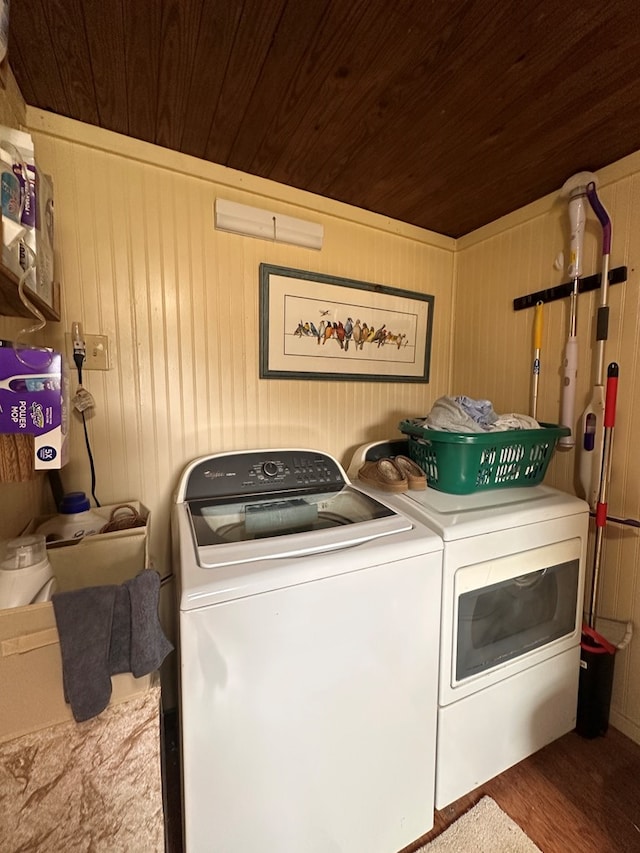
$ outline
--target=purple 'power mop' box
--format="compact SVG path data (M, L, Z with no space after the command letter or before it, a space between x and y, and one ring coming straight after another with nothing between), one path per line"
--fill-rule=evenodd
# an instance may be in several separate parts
M35 469L59 469L67 462L68 390L69 383L65 363L61 353L37 348L15 348L11 342L0 341L0 433L22 433L34 435L35 453Z

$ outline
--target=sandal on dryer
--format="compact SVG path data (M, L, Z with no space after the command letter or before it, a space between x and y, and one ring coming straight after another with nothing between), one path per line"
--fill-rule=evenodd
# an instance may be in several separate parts
M358 472L358 479L367 485L389 492L405 492L409 487L409 481L401 470L392 459L386 458L382 458L378 460L365 462Z
M427 485L425 473L421 467L408 457L401 455L393 457L393 462L406 478L408 482L408 488L414 490L425 490Z

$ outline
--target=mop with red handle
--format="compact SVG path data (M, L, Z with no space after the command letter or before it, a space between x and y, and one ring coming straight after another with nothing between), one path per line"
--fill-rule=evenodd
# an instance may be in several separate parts
M597 505L593 571L591 581L591 592L588 618L582 629L578 698L576 718L576 732L582 736L592 738L606 734L609 723L609 714L613 683L615 653L617 647L596 631L597 600L604 533L607 520L607 495L611 465L613 430L614 426L619 368L615 362L608 365L604 419L603 453Z
M608 489L610 477L614 426L615 418L619 369L618 364L614 362L608 365L607 376L605 406L603 425L604 429L602 462L597 505L596 504L595 522L596 526L590 602L588 614L588 623L591 628L595 628L598 592L604 535L607 520L608 500Z

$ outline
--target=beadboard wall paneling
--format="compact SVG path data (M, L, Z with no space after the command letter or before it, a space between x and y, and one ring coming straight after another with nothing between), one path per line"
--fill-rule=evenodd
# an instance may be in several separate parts
M112 370L86 373L85 380L97 403L88 428L96 460L98 495L103 504L136 497L152 509L152 552L159 570L167 568L171 496L183 465L197 456L220 450L299 445L326 449L347 464L354 448L364 442L396 435L400 418L425 413L441 393L460 393L491 398L499 411L528 411L531 376L533 311L512 312L512 298L567 280L553 265L557 254L568 249L566 207L545 199L457 242L300 192L33 110L31 127L43 167L55 177L57 263L63 287L63 323L49 326L51 341L59 346L73 319L83 320L85 331L110 336ZM430 384L362 383L258 379L258 268L261 261L432 293L436 298ZM630 281L610 289L611 321L606 361L619 360L621 373L610 504L612 514L637 518L640 513L640 466L633 442L640 425L640 378L636 379L640 323L636 256L639 246L640 156L601 171L600 193L614 221L612 267L627 264ZM216 195L320 222L325 226L325 247L319 253L214 231L213 205ZM637 576L638 534L633 528L608 526L605 546L601 613L640 623ZM568 326L568 299L545 306L538 418L556 423L559 419L562 361ZM640 742L640 650L636 639L617 658L611 722ZM584 407L593 380L591 366L598 293L581 295L578 308L580 351L578 409ZM89 490L89 472L80 421L72 422L71 461L63 473L66 487ZM575 451L556 452L546 482L573 491ZM600 268L600 231L590 216L585 243L585 275Z
M554 269L554 261L561 250L568 257L568 216L566 202L537 205L529 218L524 211L487 229L484 234L469 235L458 242L452 391L492 399L498 411L528 412L532 377L534 309L513 312L513 298L567 281L566 271ZM615 167L601 171L599 194L614 223L611 267L628 266L628 281L609 288L610 321L604 368L613 360L621 365L608 512L620 518L640 518L640 456L636 447L640 428L640 299L638 289L638 254L640 250L640 159L636 158L636 169L621 177ZM606 529L598 613L616 620L632 620L640 629L639 529L610 523ZM569 330L569 298L545 305L538 404L538 419L559 423L564 349ZM640 638L635 637L627 649L616 654L611 722L640 743ZM595 322L601 291L580 295L577 308L578 320L579 362L576 402L577 417L585 410L595 378ZM545 482L571 492L576 490L577 450L557 450ZM601 270L601 229L593 213L589 211L585 239L584 275ZM619 626L602 623L603 630L619 630ZM586 590L590 595L591 555Z
M45 478L42 474L36 474L32 480L24 483L0 483L0 540L15 537L22 531L30 518L50 509L48 502L50 500ZM21 130L24 123L26 111L25 104L9 67L4 63L0 74L2 82L0 86L0 125ZM0 339L15 340L21 330L33 324L28 319L0 317Z
M49 326L50 342L59 348L74 319L82 321L85 332L108 335L113 369L105 372L85 371L84 381L97 403L87 424L96 467L98 499L105 504L136 497L152 510L152 552L158 569L168 569L169 512L178 477L188 461L207 453L234 449L298 446L327 450L347 465L352 451L363 442L396 436L400 418L422 414L449 387L450 373L454 241L414 229L395 228L388 220L320 199L312 210L309 194L299 193L300 205L291 203L296 191L255 179L259 193L247 189L254 180L245 175L232 187L228 170L208 165L201 175L194 159L108 133L111 151L104 143L105 131L83 128L84 138L78 142L75 123L56 118L56 134L32 127L39 163L54 176L56 199L56 258L63 299L63 323ZM277 380L259 380L259 264L263 262L434 294L435 302L430 384ZM325 230L324 248L319 252L216 231L213 226L214 199L219 196L323 223ZM64 487L90 491L90 476L81 421L72 416L71 461L63 471Z

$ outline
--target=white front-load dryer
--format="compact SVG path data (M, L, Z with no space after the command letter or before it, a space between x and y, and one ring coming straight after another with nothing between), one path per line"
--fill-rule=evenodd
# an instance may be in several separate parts
M350 485L342 467L328 455L308 450L264 450L212 455L195 461L183 472L177 492L172 521L179 611L180 711L185 853L394 853L426 833L433 825L442 540L424 525Z
M436 771L436 806L439 810L575 727L578 690L585 567L588 529L588 505L581 499L541 484L523 488L502 488L460 496L429 489L386 496L385 500L403 514L423 522L442 538L444 545L440 645ZM407 452L405 441L366 444L356 452L348 470L355 482L363 460Z

